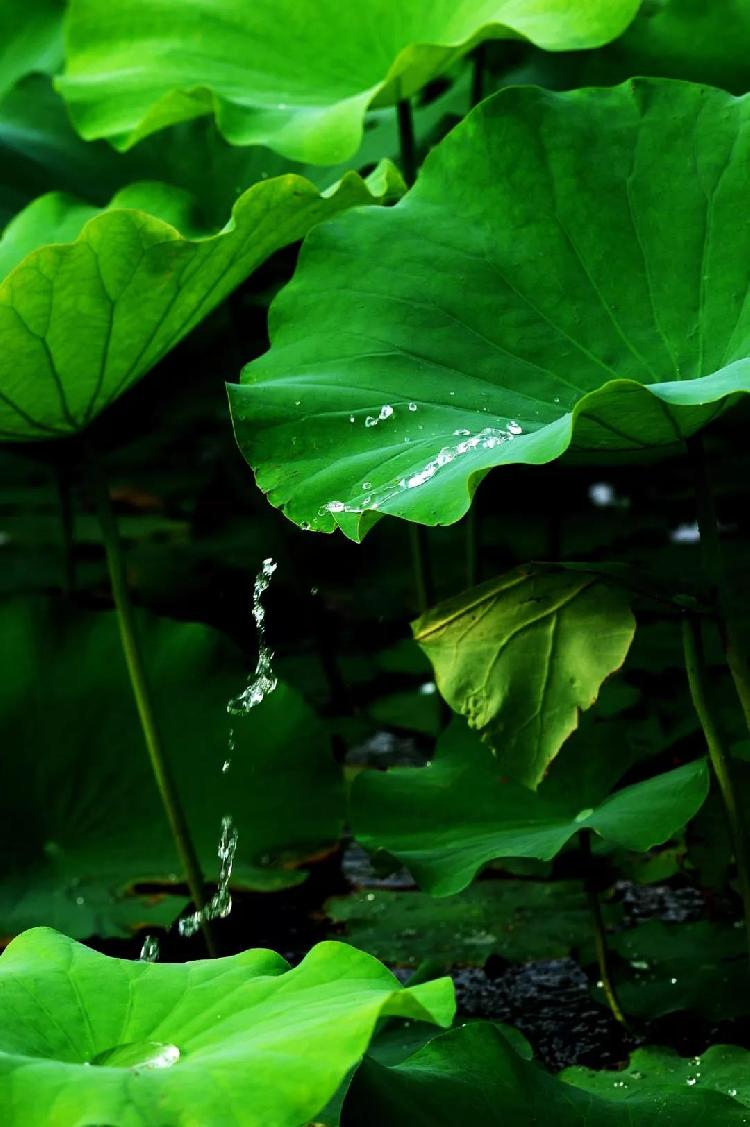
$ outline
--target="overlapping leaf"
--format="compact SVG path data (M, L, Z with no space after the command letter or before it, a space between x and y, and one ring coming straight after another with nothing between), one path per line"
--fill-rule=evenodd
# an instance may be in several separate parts
M196 228L189 195L160 183L140 183L118 193L107 208L99 209L55 192L39 198L9 223L0 242L0 333L4 342L0 365L0 439L43 439L68 434L82 428L149 369L276 249L302 237L311 226L341 208L370 202L391 190L399 179L385 164L365 183L353 172L323 195L310 182L290 174L253 185L239 198L225 227L213 233Z
M15 83L25 75L35 72L49 73L55 70L62 57L62 23L64 0L3 0L0 10L0 100L2 100Z
M145 1122L163 1122L179 1127L220 1122L227 1127L295 1127L315 1116L364 1052L381 1014L449 1025L454 1009L452 984L445 978L408 989L372 957L340 943L321 943L293 970L274 952L254 949L226 959L169 965L110 959L47 929L35 929L15 939L0 960L0 1102L6 1127L78 1127L83 1123L106 1123L112 1127L140 1127Z
M6 754L0 812L0 934L11 934L37 923L54 925L76 936L119 934L150 916L141 900L122 897L132 881L174 882L180 876L180 865L150 770L125 668L114 614L72 615L57 606L21 601L7 605L2 613L3 659L0 683L0 730ZM243 684L242 663L218 633L204 626L144 619L143 639L165 743L206 877L215 879L218 867L216 853L221 817L230 814L240 834L234 872L237 885L264 889L298 883L298 863L337 840L343 815L342 778L331 756L326 731L295 692L283 684L249 715L232 717L234 750L228 750L227 702ZM227 774L221 772L225 759L231 760Z
M512 463L546 463L570 451L598 460L670 453L750 387L750 227L737 222L745 197L750 144L750 102L711 89L665 80L636 80L616 89L554 94L536 89L506 89L479 106L429 155L414 189L393 209L342 216L309 236L295 277L271 308L272 350L247 367L230 396L238 441L269 500L302 526L360 537L386 513L427 524L452 523L467 510L475 487L491 467Z
M620 34L638 10L638 0L549 0L542 6L530 0L366 0L352 7L332 0L186 0L165 0L146 11L139 0L72 0L67 32L67 69L59 84L78 130L88 139L104 136L123 149L163 126L213 112L221 132L234 144L264 144L293 159L328 165L349 158L359 146L365 109L372 104L387 104L412 94L483 38L525 38L548 50L596 47Z
M716 1060L716 1083L705 1087L676 1082L664 1085L632 1082L627 1089L618 1088L619 1073L602 1073L596 1084L575 1086L549 1075L534 1063L519 1058L499 1031L488 1024L474 1023L438 1036L407 1060L390 1069L367 1059L355 1076L343 1109L342 1127L449 1127L465 1121L475 1127L497 1127L498 1123L533 1125L553 1122L561 1127L582 1127L585 1123L602 1127L652 1127L735 1127L746 1122L749 1108L728 1094L730 1086L737 1092L740 1081L721 1090L719 1078L721 1061ZM747 1055L738 1049L733 1058L739 1065Z
M466 716L470 725L482 734L493 748L504 772L535 788L566 739L577 725L579 712L592 706L604 679L623 663L636 629L626 593L587 574L568 571L520 569L462 593L432 609L413 624L414 636L433 663L438 688L452 709Z
M536 793L509 779L491 753L461 725L454 724L442 739L431 766L363 772L356 780L352 796L352 823L356 838L368 849L384 849L405 864L423 888L436 896L450 895L466 887L485 863L498 858L553 858L579 830L591 829L609 842L641 852L668 839L694 815L708 795L708 775L705 760L699 760L608 794L602 777L592 785L576 786L573 772L562 786L552 779Z

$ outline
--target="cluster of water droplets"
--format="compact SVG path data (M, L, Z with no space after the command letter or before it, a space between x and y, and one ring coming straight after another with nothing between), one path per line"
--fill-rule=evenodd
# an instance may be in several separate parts
M464 428L455 430L452 436L460 441L444 445L437 454L416 471L373 490L370 481L362 482L362 494L349 501L331 500L321 507L318 514L360 513L378 508L398 495L421 487L431 480L444 468L472 451L496 449L523 434L523 427L515 420L509 420L504 427L485 427L476 433ZM387 404L381 407L378 415L368 415L363 423L369 429L394 416L394 408ZM407 409L412 413L418 411L418 404L410 402ZM355 415L349 415L350 422L355 422Z
M266 642L265 623L266 612L261 599L268 588L278 564L272 559L267 557L263 562L254 582L251 611L256 629L258 649L258 657L255 669L242 692L227 703L227 711L230 716L245 715L260 704L277 686L277 679L273 670L273 654ZM221 832L218 847L219 873L216 891L205 906L179 921L179 933L184 937L190 937L196 933L204 920L225 918L231 913L232 899L229 887L238 841L238 831L230 815L225 815L221 822ZM228 753L222 764L221 771L225 774L231 769L231 754L235 748L235 731L230 727L228 735Z

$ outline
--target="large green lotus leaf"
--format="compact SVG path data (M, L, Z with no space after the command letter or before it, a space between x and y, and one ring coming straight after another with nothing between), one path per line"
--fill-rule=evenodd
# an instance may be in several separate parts
M0 7L0 100L23 75L35 72L53 72L62 60L62 21L64 0L4 0Z
M521 568L461 593L431 609L413 624L414 636L433 664L438 690L453 710L463 715L493 748L504 771L532 788L538 785L564 742L578 725L580 711L592 707L604 679L622 665L636 630L627 592L586 573Z
M456 1123L469 1123L474 1127L546 1127L550 1122L562 1127L714 1127L734 1127L747 1121L747 1109L728 1095L694 1086L633 1086L626 1094L614 1086L619 1074L608 1072L609 1088L603 1083L591 1092L551 1076L533 1062L523 1060L490 1023L472 1023L436 1037L411 1057L390 1069L367 1058L353 1079L343 1110L342 1127L455 1127Z
M695 814L707 796L709 782L706 761L701 759L606 795L595 798L589 786L577 791L558 787L548 796L543 785L537 793L508 778L492 754L464 728L453 724L442 739L435 758L429 766L362 772L353 785L351 820L356 839L368 849L382 848L405 864L422 887L435 896L448 896L466 887L486 862L501 858L552 859L579 830L591 829L608 841L630 850L642 851L667 840Z
M6 1127L77 1127L98 1122L116 1127L168 1124L172 1127L297 1127L315 1116L365 1051L379 1017L391 1015L448 1026L455 1012L451 980L441 979L406 989L375 959L342 943L319 943L294 970L272 951L254 949L229 958L168 965L114 959L92 951L49 929L33 929L14 940L0 960L0 1102Z
M633 1095L659 1093L665 1096L670 1092L674 1095L684 1094L686 1088L717 1091L733 1098L746 1109L750 1106L750 1055L746 1049L731 1045L717 1045L709 1048L698 1056L682 1058L670 1049L659 1047L639 1048L632 1054L627 1068L615 1074L607 1071L596 1071L581 1067L569 1067L561 1075L566 1082L586 1091L628 1103Z
M238 442L270 501L299 524L360 539L382 513L432 525L456 521L466 511L476 486L491 467L512 463L546 463L569 451L598 460L675 452L685 437L703 426L750 386L750 306L746 301L750 269L750 226L736 222L744 203L750 147L750 103L711 89L665 80L636 80L618 88L558 94L531 88L509 88L482 103L428 156L416 185L392 210L354 212L314 231L306 242L295 277L271 307L271 350L244 369L241 385L229 388Z
M383 165L366 183L353 173L346 174L339 185L322 194L310 182L290 174L252 185L235 203L230 221L220 231L208 232L196 227L191 196L161 183L139 183L117 193L108 207L100 209L55 192L38 198L9 223L0 242L0 333L4 342L0 364L0 439L45 439L78 431L149 369L275 250L302 237L312 225L344 207L372 202L399 182L391 166Z
M428 958L450 965L483 965L491 953L515 962L562 957L586 942L591 932L590 910L580 882L561 882L548 883L499 879L478 882L457 895L438 899L422 892L374 890L331 899L326 904L327 915L337 923L346 924L346 940L391 964L409 965Z
M114 613L71 613L58 604L21 600L5 604L1 619L3 641L0 686L0 741L6 750L0 812L0 935L42 922L80 936L123 933L125 923L145 920L142 903L123 901L124 890L134 881L175 882L181 869L152 778L127 675ZM217 847L222 816L231 815L240 835L233 873L237 887L279 888L302 880L298 864L338 840L343 816L342 775L332 759L326 730L296 693L282 684L248 715L231 717L235 750L228 750L227 701L243 688L243 662L218 632L203 626L143 618L142 635L165 744L207 880L217 878Z
M264 144L293 159L328 165L349 158L359 146L365 109L372 104L387 104L412 94L483 38L522 38L550 50L598 47L621 33L636 13L639 0L544 0L375 0L365 0L354 6L326 0L161 0L147 9L137 0L72 0L67 28L67 72L58 82L76 127L86 139L106 137L121 149L174 122L212 113L222 134L234 144Z

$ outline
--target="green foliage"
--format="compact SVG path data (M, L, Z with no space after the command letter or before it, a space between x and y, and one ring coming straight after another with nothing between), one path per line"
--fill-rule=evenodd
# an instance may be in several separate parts
M357 777L352 796L352 820L355 836L368 849L382 848L407 866L421 886L434 895L446 896L464 889L487 862L500 858L552 859L579 830L592 829L606 840L627 849L643 851L670 838L699 810L708 791L707 763L702 759L612 793L578 786L575 772L570 775L569 792L553 783L548 796L544 783L536 794L507 777L491 753L462 727L454 725L441 740L439 751L429 767L392 769L386 773L367 772Z
M434 665L437 687L453 710L466 716L471 727L477 730L492 747L504 772L529 786L536 788L567 737L577 726L580 711L591 707L605 678L623 664L636 629L626 593L583 573L520 569L450 599L427 612L413 626L414 636Z
M62 57L62 20L64 0L4 0L0 10L0 101L17 81L32 72L52 73L56 69Z
M264 144L295 160L328 165L351 157L359 145L366 108L409 97L483 38L525 38L548 50L595 47L621 33L635 14L639 0L581 0L573 7L565 0L548 0L543 6L531 0L461 0L365 0L354 8L327 0L256 0L251 6L239 0L168 0L147 13L137 0L119 0L115 6L99 0L72 0L67 29L67 69L59 84L77 128L85 138L107 137L121 149L168 125L212 112L223 135L235 145Z
M547 463L570 451L598 460L669 454L749 387L750 324L745 303L750 230L735 221L745 190L748 103L714 90L678 83L637 80L616 89L555 94L533 89L509 89L482 103L427 158L415 187L396 208L345 215L311 233L296 276L271 310L272 350L244 370L241 386L228 389L238 441L269 500L297 523L328 532L336 526L358 541L383 513L431 525L453 522L466 512L477 484L494 465ZM282 455L292 441L297 452L292 465Z
M0 438L53 438L80 430L150 368L273 251L301 237L310 226L341 207L374 201L369 188L354 173L345 176L338 188L323 195L309 182L291 175L253 185L235 204L230 221L220 231L211 233L194 228L189 196L160 183L140 183L118 193L107 208L97 209L55 192L39 198L10 222L0 242L0 322L4 345L0 371ZM372 191L386 194L398 180L389 166L373 174Z
M602 1127L631 1127L635 1124L657 1124L661 1127L709 1127L740 1124L747 1118L747 1107L723 1093L676 1083L665 1085L634 1084L626 1091L621 1090L617 1073L603 1073L593 1092L553 1077L515 1053L501 1033L489 1025L476 1023L442 1034L401 1064L388 1068L366 1059L352 1083L342 1119L343 1127L451 1127L458 1122L470 1122L473 1127L497 1127L499 1110L507 1124L540 1124L553 1121L561 1127L578 1127L590 1123Z
M55 605L20 601L6 605L0 621L4 641L0 699L0 733L8 753L0 809L0 849L5 859L0 884L0 931L10 935L36 923L51 924L75 936L119 934L150 917L141 899L124 896L135 881L175 882L181 869L151 775L135 708L131 700L114 614L73 614ZM227 701L243 687L243 666L237 655L217 632L199 625L148 619L141 623L164 737L206 877L215 879L218 868L216 852L221 818L230 811L240 835L233 882L236 887L279 888L303 880L299 862L336 841L344 818L341 774L332 760L326 730L294 691L282 684L255 711L231 718L235 748L228 751ZM161 923L176 916L180 903L158 908ZM232 760L226 775L220 770L226 758Z
M507 880L480 881L457 895L439 899L427 894L378 890L330 900L325 909L333 921L346 924L346 940L390 963L412 965L422 958L431 958L448 964L481 965L493 953L512 961L562 957L585 942L590 932L589 912L581 884L563 881L547 883Z
M297 1127L320 1110L364 1052L380 1016L393 1015L448 1025L453 1015L452 985L445 978L405 990L388 970L366 955L339 943L320 943L294 970L276 953L259 949L216 961L161 965L107 958L47 929L35 929L14 940L0 961L0 1098L7 1127L47 1127L51 1112L58 1127L105 1122L112 1127L139 1127L144 1123L167 1122L177 1127L221 1122L229 1127Z

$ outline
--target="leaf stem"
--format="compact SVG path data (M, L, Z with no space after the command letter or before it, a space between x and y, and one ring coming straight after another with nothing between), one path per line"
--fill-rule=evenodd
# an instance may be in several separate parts
M201 910L206 902L203 877L188 825L164 751L137 631L134 610L127 583L125 563L119 531L106 483L96 458L92 455L90 459L90 471L96 497L97 513L104 542L113 598L116 610L122 646L153 774L196 909ZM209 956L216 956L216 947L209 921L202 920L202 930Z
M400 152L401 171L408 188L415 183L417 167L416 147L413 118L411 103L409 99L402 99L397 104L397 112Z
M429 548L425 527L417 524L409 524L409 531L416 596L417 609L420 615L426 612L435 602L434 586L429 556Z
M483 100L484 94L484 81L486 57L486 44L482 43L475 49L473 60L472 78L470 98L470 109L474 108Z
M703 731L711 762L723 799L737 870L739 887L742 900L748 948L750 955L750 868L748 862L747 832L744 817L732 776L731 761L709 703L706 687L706 672L700 621L695 615L689 613L684 616L682 627L683 647L686 670L692 701Z
M616 1021L624 1027L628 1029L628 1022L621 1008L611 974L610 959L601 907L593 873L591 843L591 830L582 830L579 834L580 849L584 860L584 886L593 926L595 949L601 984L608 1005Z
M750 731L750 667L734 624L730 594L727 582L718 528L711 478L701 434L696 434L685 441L694 477L698 523L704 568L710 587L709 597L714 609L727 663L747 725Z
M62 554L62 588L65 595L69 597L75 593L77 584L75 554L74 517L72 501L72 479L71 469L65 460L61 459L56 464L54 469L59 511Z

